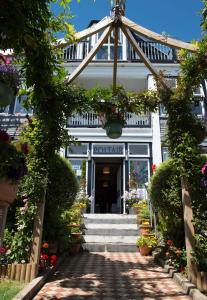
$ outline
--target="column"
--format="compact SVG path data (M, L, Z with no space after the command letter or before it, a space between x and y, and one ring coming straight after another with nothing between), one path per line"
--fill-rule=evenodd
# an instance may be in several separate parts
M156 112L151 114L152 132L152 157L153 165L154 163L157 167L162 161L161 140L160 127L159 111ZM148 78L148 89L151 90L156 90L156 84L154 79L152 75L149 75Z

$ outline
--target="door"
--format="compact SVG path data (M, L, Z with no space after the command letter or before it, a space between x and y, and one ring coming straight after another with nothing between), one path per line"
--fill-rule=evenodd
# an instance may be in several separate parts
M95 163L95 160L93 159L92 158L91 174L91 209L90 213L95 213L95 172L96 174L95 165L96 167Z

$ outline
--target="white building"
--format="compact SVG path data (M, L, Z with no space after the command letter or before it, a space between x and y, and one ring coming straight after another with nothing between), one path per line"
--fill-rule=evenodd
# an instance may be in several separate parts
M105 130L101 127L101 123L97 115L92 112L87 112L83 115L73 115L66 123L66 127L72 136L80 140L81 146L72 146L64 151L65 157L69 159L78 177L85 176L87 191L93 198L90 212L103 213L123 213L123 201L122 196L125 190L130 189L132 179L136 180L140 197L146 197L145 185L149 180L152 173L152 164L158 165L167 158L167 150L164 140L164 132L166 128L166 115L163 107L160 107L160 111L146 115L127 114L126 119L127 123L120 138L114 140L107 137ZM119 30L118 39L118 58L117 83L122 85L128 91L138 92L148 89L156 89L152 74L140 58L123 33ZM90 63L79 75L74 82L78 85L88 88L99 86L108 87L112 85L113 77L114 51L114 30L110 35ZM169 84L175 85L179 69L179 63L176 49L159 43L139 34L133 32L133 36L145 55L158 71L164 71ZM73 45L66 46L63 51L64 66L69 73L73 75L73 72L96 44L100 36L100 31ZM1 112L1 124L7 124L7 128L11 130L13 122L25 117L25 112L17 100ZM206 93L205 82L195 93L195 100L191 107L200 117L204 116L205 97ZM99 21L91 21L89 27L93 31L94 25ZM5 123L10 120L11 124ZM205 141L202 146L205 147Z

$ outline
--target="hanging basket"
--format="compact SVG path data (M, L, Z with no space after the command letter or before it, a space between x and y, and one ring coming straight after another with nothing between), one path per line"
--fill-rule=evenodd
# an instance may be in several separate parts
M120 137L122 134L123 122L121 120L117 119L110 119L112 120L107 120L104 126L104 128L106 131L107 136L112 139L116 139Z
M0 180L0 205L7 205L13 203L16 197L18 189L18 185L14 183L9 180Z
M12 101L14 97L14 92L13 90L6 82L0 81L0 107L5 107L9 105Z

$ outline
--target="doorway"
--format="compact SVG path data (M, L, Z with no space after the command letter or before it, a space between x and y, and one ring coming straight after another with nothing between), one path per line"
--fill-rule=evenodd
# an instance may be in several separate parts
M122 159L115 159L111 160L111 161L107 159L106 161L96 161L95 166L95 213L121 213L121 207L122 183Z

